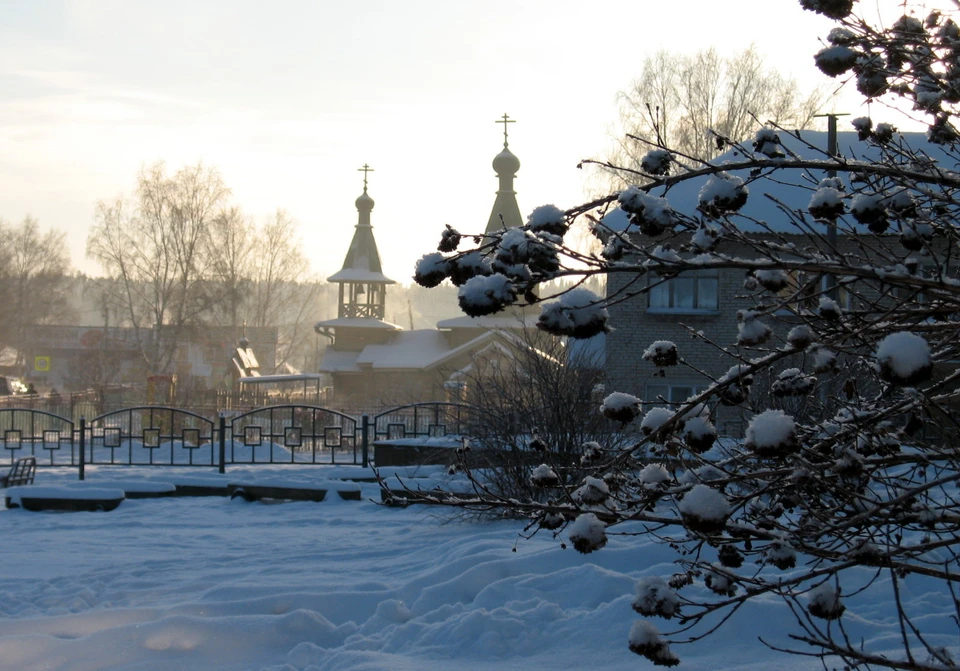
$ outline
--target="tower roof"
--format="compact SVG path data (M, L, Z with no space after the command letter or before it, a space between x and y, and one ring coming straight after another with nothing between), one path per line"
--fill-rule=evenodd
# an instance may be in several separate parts
M505 113L502 118L495 122L504 124L504 140L503 149L493 160L492 164L499 180L499 186L493 208L485 230L486 235L490 235L506 228L513 228L523 225L523 220L516 199L516 193L513 186L513 181L520 167L520 161L510 150L508 144L508 124L516 122Z
M367 192L367 173L374 170L365 164L360 170L364 172L364 182L363 193L357 198L358 222L341 270L327 278L331 282L358 282L392 284L396 282L383 274L379 254L371 223L371 212L374 206L374 201Z

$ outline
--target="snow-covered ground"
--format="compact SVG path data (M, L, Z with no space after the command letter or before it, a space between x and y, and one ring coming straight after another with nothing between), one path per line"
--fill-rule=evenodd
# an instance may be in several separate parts
M546 535L514 544L522 525L514 521L478 522L426 507L384 508L369 501L380 497L377 484L362 484L363 502L328 497L324 502L250 503L218 497L127 500L110 513L40 513L0 509L0 669L7 671L193 670L336 670L447 671L451 669L645 669L653 666L627 649L628 634L638 616L630 609L638 577L673 573L671 552L637 538L613 535L604 550L583 556ZM752 604L736 615L717 636L700 643L675 647L685 669L719 671L811 668L811 660L771 653L756 638L784 644L789 615L781 604L771 601ZM88 482L107 487L112 481L197 479L197 468L180 478L176 469L90 468ZM314 467L258 468L252 472L236 468L226 479L241 480L265 476L303 481L329 479L329 470ZM872 604L859 621L877 638L896 634L882 604ZM37 485L64 485L76 479L75 471L40 470ZM949 613L949 595L911 594L920 607Z

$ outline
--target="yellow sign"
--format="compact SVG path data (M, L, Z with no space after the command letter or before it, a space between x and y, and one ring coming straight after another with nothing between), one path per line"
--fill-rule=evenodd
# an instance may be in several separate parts
M50 369L50 356L36 356L34 360L34 367L35 371L40 372L48 372Z

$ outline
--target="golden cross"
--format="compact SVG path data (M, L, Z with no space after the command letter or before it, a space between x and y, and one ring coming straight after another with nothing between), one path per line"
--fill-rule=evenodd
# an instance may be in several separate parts
M503 116L500 120L495 121L495 123L502 123L504 126L504 147L506 148L508 145L508 130L507 123L516 123L516 120L510 119L505 112Z
M367 173L375 170L365 163L363 167L357 170L364 172L364 193L367 189Z

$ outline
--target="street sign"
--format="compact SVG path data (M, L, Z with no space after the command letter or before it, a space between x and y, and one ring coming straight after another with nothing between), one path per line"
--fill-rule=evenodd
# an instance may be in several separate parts
M35 371L40 372L49 372L50 368L50 356L35 356L34 361L34 367Z

